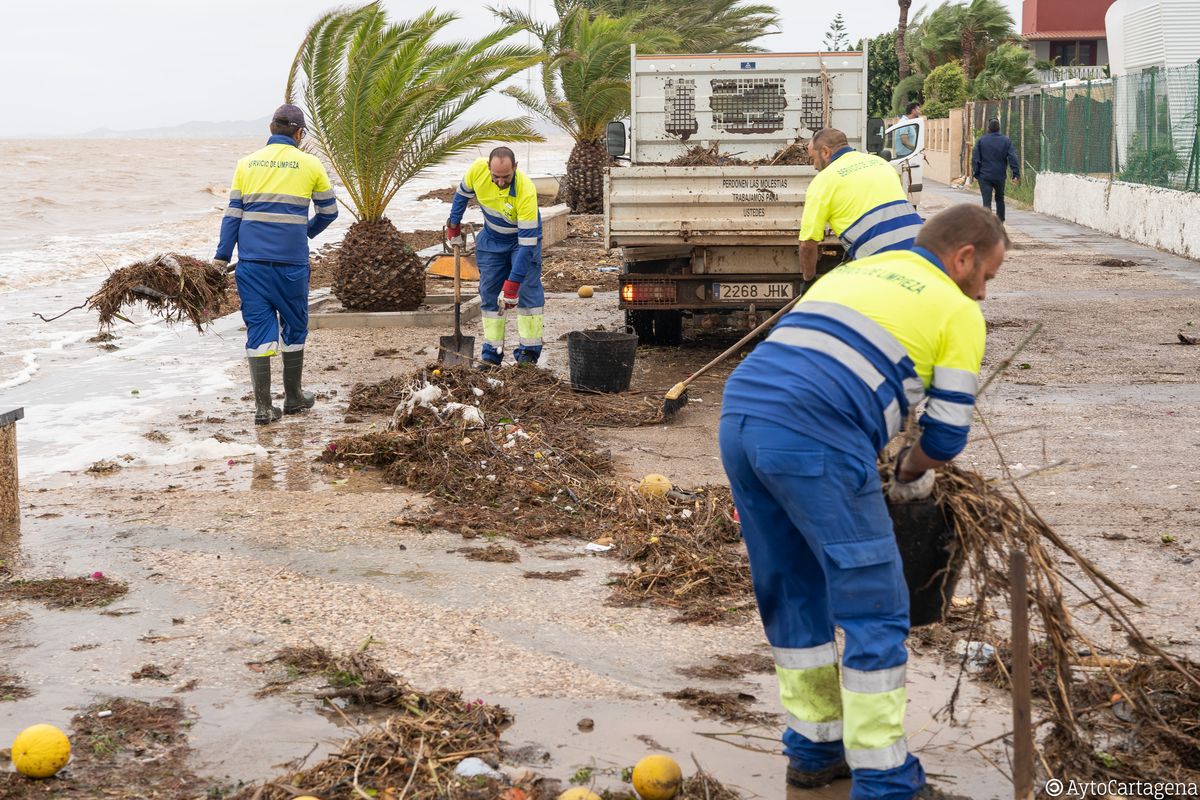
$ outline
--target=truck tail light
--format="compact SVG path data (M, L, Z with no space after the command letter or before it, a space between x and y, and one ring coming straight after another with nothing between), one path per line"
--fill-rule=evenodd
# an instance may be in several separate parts
M675 303L677 297L676 285L674 281L634 280L623 283L621 290L621 297L624 304L630 305Z

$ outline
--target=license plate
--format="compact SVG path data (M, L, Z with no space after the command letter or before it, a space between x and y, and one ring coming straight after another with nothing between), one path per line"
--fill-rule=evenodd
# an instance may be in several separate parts
M786 282L779 283L714 283L714 299L719 301L727 302L778 300L790 300L793 296L793 284Z

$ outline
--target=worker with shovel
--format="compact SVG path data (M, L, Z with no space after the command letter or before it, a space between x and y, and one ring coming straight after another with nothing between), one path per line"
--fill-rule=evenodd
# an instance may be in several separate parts
M826 127L815 134L807 147L817 173L806 190L801 223L799 253L803 276L806 281L815 279L819 245L824 239L827 226L841 238L846 248L846 259L851 260L886 251L911 248L923 221L909 202L897 172L888 162L877 156L852 150L843 131Z
M453 244L462 245L462 218L470 199L476 199L483 214L485 224L476 241L476 261L480 274L479 287L484 334L481 358L486 365L500 366L504 355L507 315L516 309L519 340L513 359L519 364L537 364L543 346L544 292L541 280L541 222L536 189L531 179L518 169L515 155L509 147L498 147L486 158L477 159L468 169L456 192L447 224L447 238Z
M911 250L890 251L841 265L819 280L735 370L726 385L719 434L722 458L742 524L759 611L773 650L788 727L783 737L789 785L811 789L852 774L851 800L900 800L941 796L926 784L921 763L908 751L904 735L906 639L909 629L909 597L875 459L899 430L911 407L928 396L919 439L900 452L888 494L893 503L929 498L935 483L934 469L955 457L967 443L985 338L984 320L978 304L1005 257L1008 239L997 217L979 206L957 205L925 222ZM834 626L842 627L846 639L839 667Z
M266 425L285 414L299 413L314 406L314 394L302 390L301 385L308 318L308 299L310 274L308 240L320 234L337 216L337 206L327 173L318 158L299 149L305 130L304 113L296 105L286 104L276 109L269 127L271 135L265 147L238 160L213 265L226 271L236 245L239 256L235 276L247 333L246 349L255 400L255 424ZM270 357L282 352L285 398L282 410L272 404ZM309 202L315 204L316 215L308 217Z

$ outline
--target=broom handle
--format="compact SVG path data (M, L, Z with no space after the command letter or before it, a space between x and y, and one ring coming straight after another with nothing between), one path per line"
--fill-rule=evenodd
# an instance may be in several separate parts
M689 385L746 344L763 331L775 323L778 319L789 311L798 303L802 295L796 297L766 320L753 329L743 338L702 367L682 382L685 387Z

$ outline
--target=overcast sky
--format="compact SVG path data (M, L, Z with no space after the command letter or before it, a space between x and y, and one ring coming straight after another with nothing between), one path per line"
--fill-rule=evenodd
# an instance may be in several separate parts
M287 70L306 27L323 11L342 4L324 0L104 0L6 2L0 14L4 30L0 59L5 114L0 115L0 137L79 133L101 127L121 130L170 126L191 121L245 120L266 117L281 100ZM782 11L782 33L761 40L768 50L817 50L838 4L818 4L801 0L776 0ZM852 45L859 37L875 35L895 27L898 6L891 0L842 0L841 4ZM441 0L436 7L460 15L450 34L457 37L478 36L496 25L484 2ZM479 116L516 113L515 102L498 97L480 104ZM433 3L387 0L385 4L394 18L415 14ZM552 0L532 0L533 10L544 18L551 17ZM1019 27L1021 0L1006 0ZM525 9L530 0L516 0L513 5Z

